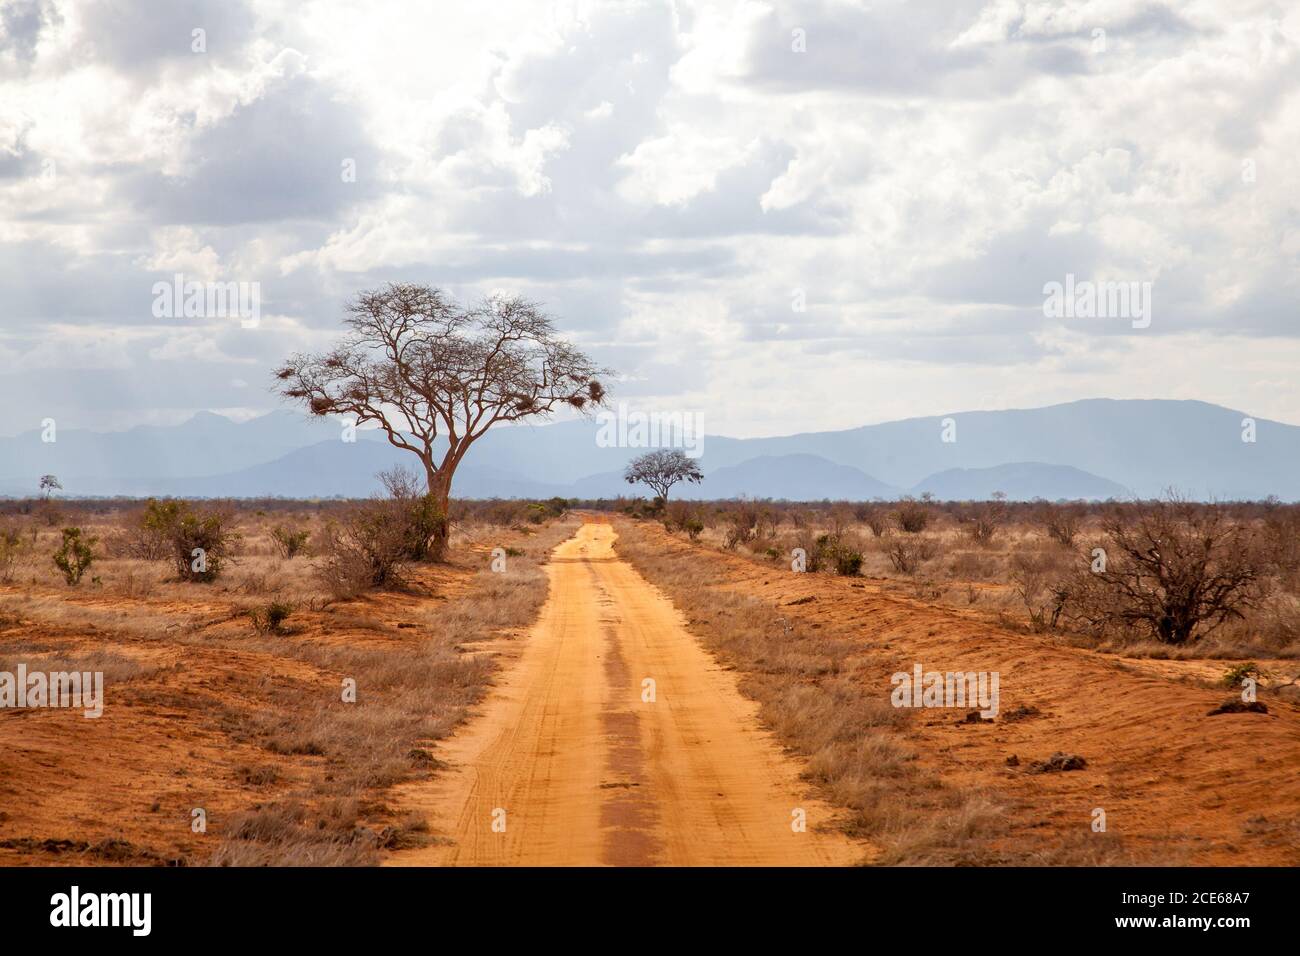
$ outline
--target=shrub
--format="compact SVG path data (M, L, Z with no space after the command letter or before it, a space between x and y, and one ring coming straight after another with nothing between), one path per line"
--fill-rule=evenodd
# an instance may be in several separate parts
M1066 548L1072 548L1080 528L1080 514L1078 509L1070 505L1048 505L1043 509L1040 520L1044 530L1049 538Z
M874 537L878 538L882 537L887 528L886 512L879 507L860 505L855 510L855 517L867 526Z
M157 536L167 543L166 553L169 554L180 579L200 583L209 583L218 577L240 537L233 529L231 515L222 511L198 511L186 502L149 500L141 520L142 527L149 536Z
M740 500L730 507L724 515L727 526L724 545L731 551L739 545L755 539L760 519L759 509L753 501Z
M24 535L22 528L16 521L0 523L0 583L8 583L12 581L15 563L29 549L29 545Z
M1222 685L1229 688L1239 688L1247 678L1258 680L1266 676L1255 662L1242 662L1229 667L1222 676L1221 681Z
M685 522L684 527L689 539L693 542L698 540L704 529L704 524L698 517L691 517Z
M795 546L804 550L806 572L814 572L833 568L838 575L854 576L860 573L864 558L856 536L849 534L825 533L812 538L807 528L799 530L794 539Z
M48 527L53 527L57 525L65 519L64 512L52 501L43 501L37 508L38 513L41 518Z
M962 517L967 532L975 543L982 547L990 546L998 529L1005 521L1007 511L1003 496L998 493L992 501L985 501L972 504Z
M1041 631L1057 627L1071 591L1068 579L1063 573L1062 562L1059 554L1019 553L1012 557L1010 563L1010 575L1014 590L1025 606L1034 630Z
M929 523L931 515L928 507L923 503L911 498L903 498L894 512L894 519L900 530L909 533L915 534L924 530Z
M278 524L271 530L271 537L281 558L291 559L300 554L304 553L311 533L305 529L297 529Z
M862 552L846 547L838 547L835 556L836 573L842 576L856 576L860 573L863 560Z
M78 584L85 572L93 562L93 546L98 540L91 536L83 536L82 529L75 527L63 528L61 546L53 556L53 562L62 573L67 584L74 586Z
M919 539L897 539L890 543L886 552L894 569L901 574L914 574L926 562L933 558L938 553L935 545L931 540Z
M170 532L171 524L179 510L179 504L174 502L161 503L151 499L142 510L134 514L126 523L126 529L118 544L119 553L125 556L142 560L164 560L172 551Z
M418 476L406 469L395 468L378 474L389 496L388 504L393 514L402 542L402 556L407 560L420 562L441 559L441 544L446 538L447 518L434 495L421 491ZM528 519L540 524L537 513L530 505Z
M409 515L399 502L376 500L355 507L338 522L327 525L322 537L320 551L323 559L317 569L317 575L328 590L337 598L350 598L371 588L393 586L401 582L405 564L410 560L410 532L408 522Z
M283 626L285 621L292 615L294 608L291 604L280 602L271 602L269 604L251 609L249 615L255 629L260 634L270 633L278 635L286 633Z

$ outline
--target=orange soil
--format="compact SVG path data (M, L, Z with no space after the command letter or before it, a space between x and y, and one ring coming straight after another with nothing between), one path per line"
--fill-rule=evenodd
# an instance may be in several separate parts
M107 863L149 864L185 860L202 863L219 843L223 826L233 813L297 788L328 770L325 757L273 754L247 731L245 716L272 713L289 697L309 707L338 698L341 677L277 651L288 641L357 646L400 645L420 636L419 628L383 631L354 625L347 617L383 625L407 621L417 607L435 607L466 589L474 570L440 567L420 570L419 583L437 595L377 594L340 606L344 617L303 610L293 616L294 634L287 638L258 638L233 602L111 598L90 591L32 585L0 587L0 594L49 601L49 611L41 608L16 620L0 613L0 667L21 660L37 671L46 653L73 661L103 651L156 669L125 681L106 680L104 713L99 719L85 719L79 711L48 709L0 709L0 865L93 865ZM57 619L63 607L88 608L175 619L173 627L144 635L127 629ZM240 780L240 770L273 767L280 775L272 786L254 786ZM210 827L205 835L191 832L191 810L205 809Z
M1007 631L971 612L934 607L882 592L884 583L791 572L784 566L691 545L655 527L641 526L667 554L707 555L713 584L771 602L774 612L796 621L860 634L865 659L878 664L879 693L889 695L891 674L921 663L926 671L999 671L1002 715L991 723L963 724L967 710L918 710L908 734L923 763L956 787L988 788L1010 798L1015 826L1066 837L1089 831L1094 808L1105 809L1108 830L1140 857L1187 865L1294 865L1300 862L1300 705L1264 692L1269 714L1206 714L1236 692L1206 685L1221 676L1230 662L1125 659L1063 644L1054 638ZM1028 774L1028 764L1058 751L1079 754L1089 762L1085 771ZM1265 672L1294 676L1296 661L1259 661ZM1038 707L1042 715L1009 720L1006 713L1021 705ZM1018 768L1006 765L1012 754L1020 760Z

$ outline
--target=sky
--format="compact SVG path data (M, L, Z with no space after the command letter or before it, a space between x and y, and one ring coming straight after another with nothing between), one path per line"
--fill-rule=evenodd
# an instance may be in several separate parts
M270 372L288 354L327 347L351 295L393 281L430 283L466 301L500 291L539 299L568 337L616 372L611 395L635 408L696 413L710 432L745 437L839 428L963 410L1038 406L1088 397L1197 399L1300 424L1300 4L1292 2L797 2L386 2L382 0L0 0L0 406L0 435L57 424L105 430L181 422L200 409L244 419L277 408ZM1150 291L1147 316L1048 314L1046 287L1071 282L1131 282ZM175 277L258 290L259 314L181 315L158 307L158 284Z

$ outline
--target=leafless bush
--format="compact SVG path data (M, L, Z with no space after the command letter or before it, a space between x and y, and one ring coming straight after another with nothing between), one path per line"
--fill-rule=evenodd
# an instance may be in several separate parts
M867 526L875 538L881 538L887 529L888 525L886 512L880 507L869 505L859 505L855 510L855 516L857 520Z
M913 534L919 533L925 529L931 520L931 513L927 504L911 498L903 498L899 503L893 514L895 522L900 530Z
M10 583L13 578L15 565L20 557L28 551L30 547L23 529L20 523L14 520L6 520L0 523L0 583Z
M410 550L410 534L400 501L376 500L355 506L337 522L327 524L321 538L321 560L316 573L322 583L335 598L351 598L371 588L399 585Z
M172 546L166 525L158 519L156 511L150 508L157 503L151 501L145 508L131 515L127 520L123 534L114 538L110 546L111 553L125 557L150 561L164 560L171 554Z
M1013 554L1010 561L1010 578L1015 592L1023 602L1034 630L1056 629L1072 590L1069 573L1060 554L1030 552Z
M933 541L924 538L899 539L889 542L886 552L894 569L901 574L914 574L924 564L937 555L937 547Z
M666 503L662 511L662 519L665 529L672 533L684 529L686 521L690 518L693 512L692 506L686 502L677 500Z
M1072 505L1047 505L1040 510L1038 520L1048 537L1065 548L1072 548L1080 530L1082 515L1080 509Z
M961 517L967 532L975 543L983 547L990 546L999 527L1005 522L1007 513L1004 496L999 497L995 496L994 500L975 503L968 508Z
M725 516L727 525L725 540L727 548L733 550L739 545L753 540L756 536L761 517L758 505L754 501L742 500L737 502L728 509Z
M1002 566L998 555L981 549L977 552L961 551L954 553L948 566L949 573L956 579L963 580L993 581L1001 574Z
M1166 500L1148 503L1137 509L1114 509L1102 519L1103 549L1093 572L1079 575L1069 603L1074 617L1091 630L1135 630L1145 632L1161 643L1179 645L1201 639L1229 621L1242 618L1244 609L1256 606L1262 594L1262 574L1249 528L1233 520L1221 507L1187 502L1172 496Z

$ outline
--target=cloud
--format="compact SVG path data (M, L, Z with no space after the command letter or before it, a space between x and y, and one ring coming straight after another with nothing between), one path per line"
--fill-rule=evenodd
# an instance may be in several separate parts
M302 7L273 0L183 0L154 7L119 0L13 0L0 8L0 399L57 406L70 424L166 420L204 408L274 408L262 373L289 352L324 345L353 293L392 280L429 281L466 300L505 287L545 302L563 329L619 373L629 396L706 406L719 431L766 435L1009 401L1025 405L1164 388L1300 421L1300 395L1275 386L1300 345L1295 155L1300 151L1300 12L1254 0L1239 5L999 0L781 4L759 0L569 0L555 5L509 0L484 8L406 8L400 30L363 0ZM1150 329L1042 316L1043 284L1066 276L1152 281L1156 314ZM258 282L266 321L254 331L229 321L154 318L150 309L152 283L180 272L198 280Z

